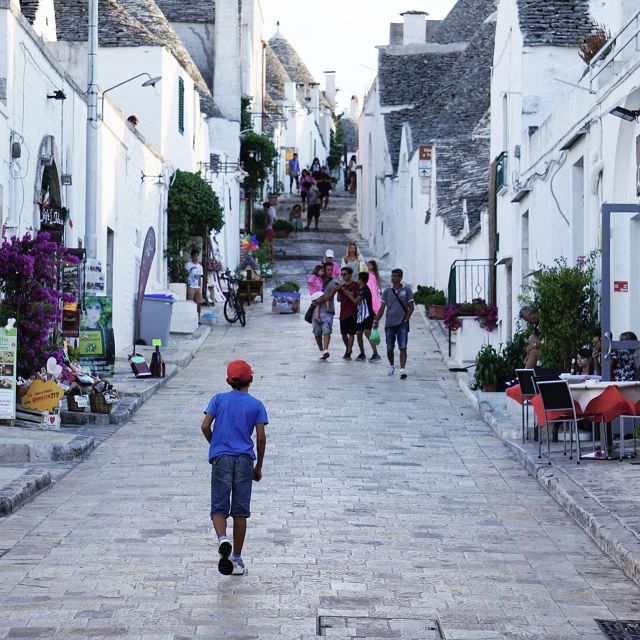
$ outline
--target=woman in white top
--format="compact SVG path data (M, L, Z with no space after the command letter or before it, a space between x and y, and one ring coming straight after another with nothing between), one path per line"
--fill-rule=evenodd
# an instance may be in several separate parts
M348 245L346 254L341 263L341 268L348 267L352 269L352 276L354 280L357 280L358 273L367 271L365 264L361 258L356 243L352 242Z

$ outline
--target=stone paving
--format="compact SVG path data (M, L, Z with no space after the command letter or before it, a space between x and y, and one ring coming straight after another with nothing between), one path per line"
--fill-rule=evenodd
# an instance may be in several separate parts
M416 316L410 338L409 379L387 378L385 365L344 361L336 335L329 362L319 362L309 327L300 316L274 316L267 300L249 308L247 326L218 326L192 363L173 378L118 431L48 491L0 523L0 638L70 638L119 637L131 639L242 638L309 640L318 636L467 640L603 638L593 619L640 618L640 592L508 453L471 405L443 364L425 322ZM263 481L256 486L245 554L249 574L242 577L221 577L208 516L209 474L206 445L198 425L210 395L224 389L225 363L240 356L253 362L256 373L253 393L264 401L271 416ZM287 260L288 274L304 267ZM279 247L293 252L293 240Z

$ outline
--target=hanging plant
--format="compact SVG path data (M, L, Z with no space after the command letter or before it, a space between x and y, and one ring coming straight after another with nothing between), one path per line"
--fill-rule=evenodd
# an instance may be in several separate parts
M0 291L2 298L0 305L0 323L3 327L8 318L15 317L18 337L17 373L20 377L28 378L43 367L50 356L54 356L59 362L61 357L60 346L55 339L55 331L62 314L62 303L75 301L75 297L59 290L59 272L62 263L76 264L79 259L66 253L65 249L58 244L50 241L48 232L40 232L35 238L28 232L21 239L15 236L4 238L0 250Z

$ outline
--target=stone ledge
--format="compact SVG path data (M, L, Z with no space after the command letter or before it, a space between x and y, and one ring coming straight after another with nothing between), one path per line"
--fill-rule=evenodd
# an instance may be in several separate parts
M0 517L8 515L17 509L52 483L52 477L50 472L45 469L30 469L8 484L0 488Z

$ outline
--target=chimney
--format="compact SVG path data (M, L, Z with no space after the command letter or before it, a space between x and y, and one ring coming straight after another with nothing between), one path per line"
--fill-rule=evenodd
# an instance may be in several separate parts
M336 80L335 71L324 71L325 79L325 95L333 111L335 111L336 103Z
M213 62L214 70L213 87L216 103L225 118L232 121L240 121L242 86L240 58L240 41L238 4L233 2L217 2L216 7L214 58Z
M350 118L355 121L357 121L359 114L360 109L359 108L359 101L356 95L352 95L350 102Z
M401 14L404 20L403 27L403 45L418 44L424 44L426 40L426 18L428 14L422 11L408 11Z

